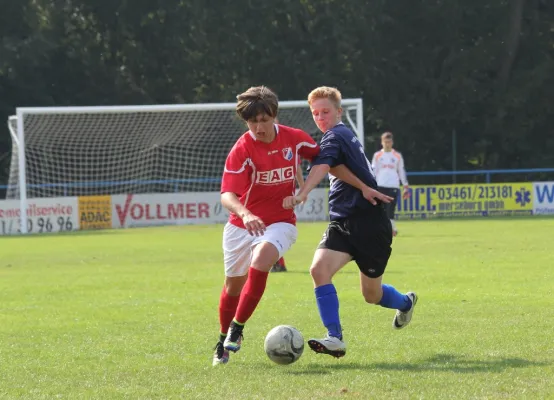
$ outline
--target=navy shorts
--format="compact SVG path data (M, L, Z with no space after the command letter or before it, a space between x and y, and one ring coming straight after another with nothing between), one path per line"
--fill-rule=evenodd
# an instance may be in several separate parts
M362 273L371 278L377 278L383 275L392 251L392 226L382 204L371 208L367 211L358 213L343 219L330 222L318 247L350 254Z

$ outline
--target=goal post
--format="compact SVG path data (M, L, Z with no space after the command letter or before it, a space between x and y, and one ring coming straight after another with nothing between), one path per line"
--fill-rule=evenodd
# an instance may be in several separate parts
M12 140L12 155L7 194L7 199L18 202L21 233L27 233L27 225L24 221L30 199L151 193L198 192L218 192L226 155L237 139L247 128L235 115L236 103L205 103L198 104L115 106L61 107L31 107L17 108L16 115L9 118L8 124ZM317 140L322 136L313 122L307 101L279 101L279 123L305 130ZM361 99L342 99L343 120L354 132L364 146L363 111Z

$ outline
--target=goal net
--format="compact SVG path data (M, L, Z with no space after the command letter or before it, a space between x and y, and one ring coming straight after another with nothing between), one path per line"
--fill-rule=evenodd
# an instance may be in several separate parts
M17 114L8 120L13 144L7 198L21 200L21 211L25 210L26 199L31 198L151 193L219 191L221 176L227 154L237 139L247 128L236 116L234 103L209 104L137 106L27 108L17 108ZM306 101L280 101L278 122L305 130L318 141L321 135L314 123ZM363 145L362 99L344 99L343 103L344 113L343 122L353 129Z

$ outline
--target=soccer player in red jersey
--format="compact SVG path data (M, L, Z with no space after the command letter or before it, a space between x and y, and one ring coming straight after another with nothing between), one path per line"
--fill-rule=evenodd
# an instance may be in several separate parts
M223 238L225 281L219 302L220 335L213 358L213 365L224 364L229 360L229 351L236 352L241 348L243 326L254 312L265 290L268 273L277 260L293 245L297 238L296 219L293 209L282 208L283 199L295 193L295 178L299 157L310 160L319 153L319 147L305 131L274 123L278 108L278 98L268 87L260 86L251 88L237 97L236 113L248 125L248 131L239 138L227 157L221 187L221 202L230 212L229 220L224 229Z

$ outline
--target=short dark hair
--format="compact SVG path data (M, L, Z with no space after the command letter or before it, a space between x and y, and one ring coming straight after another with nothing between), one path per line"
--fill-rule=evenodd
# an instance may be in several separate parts
M393 134L390 132L385 132L381 135L381 139L393 139Z
M255 87L251 87L243 93L238 95L237 98L236 113L242 120L247 121L254 119L258 114L266 114L273 118L277 117L278 107L278 99L276 94L270 89L265 86L259 86Z

